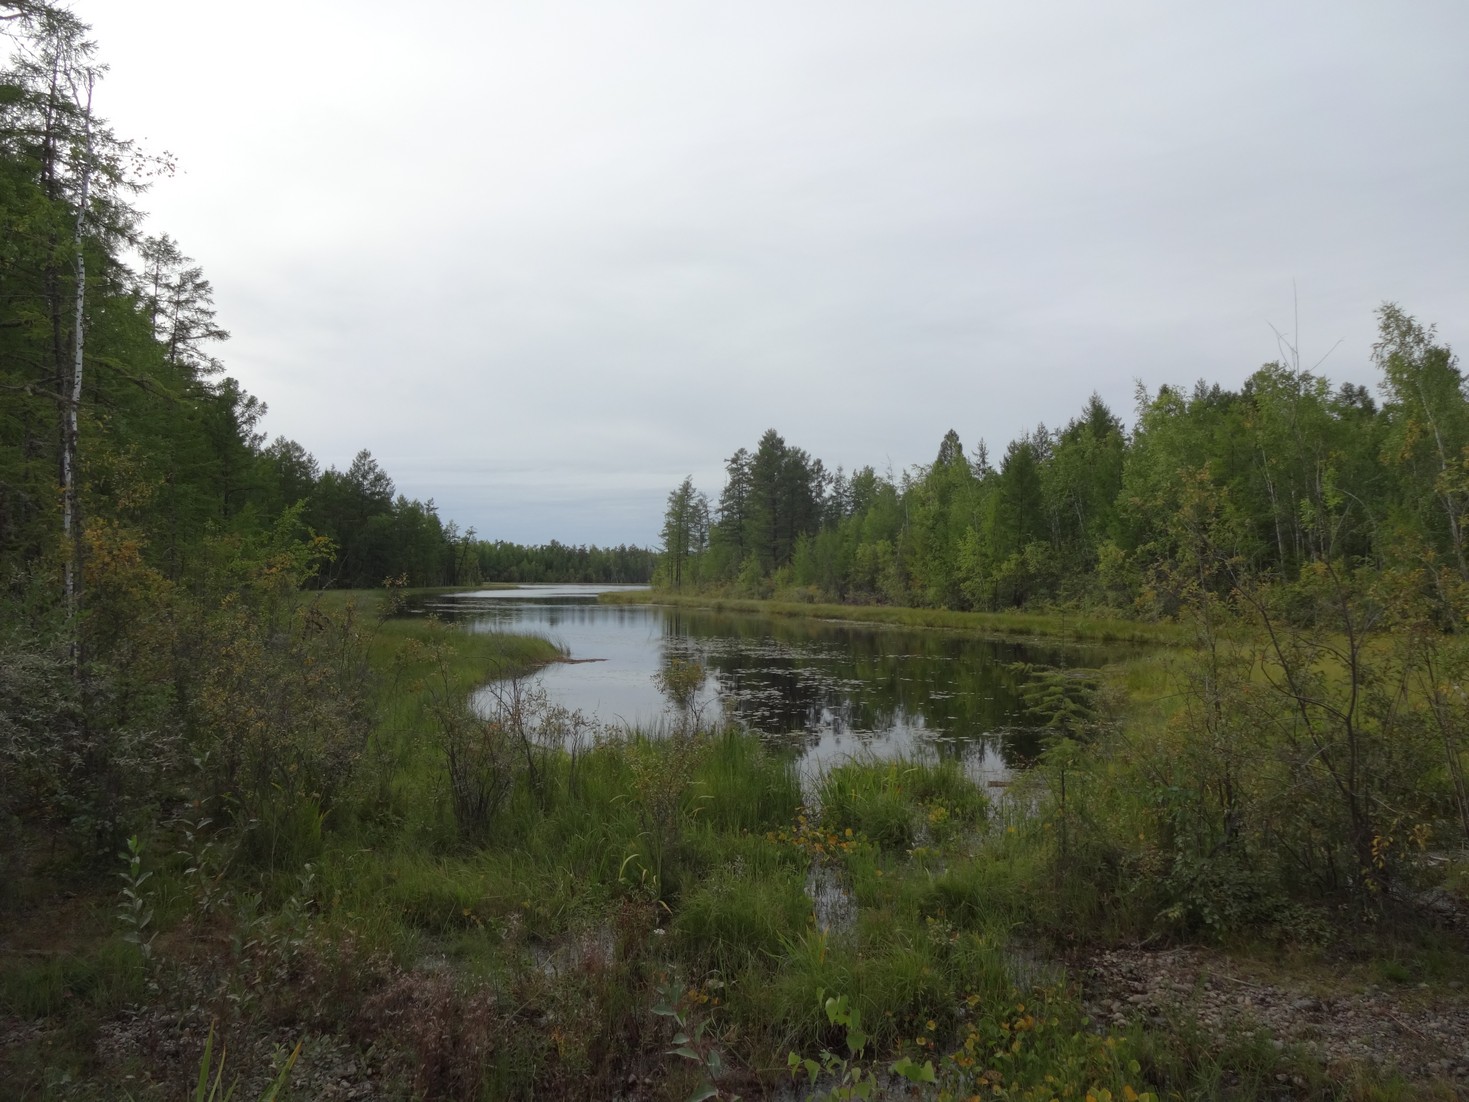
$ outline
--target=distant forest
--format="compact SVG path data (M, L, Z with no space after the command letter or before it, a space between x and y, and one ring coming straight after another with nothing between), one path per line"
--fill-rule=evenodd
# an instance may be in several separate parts
M1380 376L1377 401L1365 386L1333 384L1291 362L1266 364L1235 391L1202 381L1189 390L1163 385L1153 394L1139 386L1132 431L1094 394L1066 426L1025 432L993 458L983 440L968 454L955 430L945 434L932 463L893 476L867 466L851 472L830 468L773 430L726 460L727 479L715 502L687 479L667 497L658 582L667 587L763 596L977 610L1054 605L1104 607L1150 615L1171 614L1201 557L1228 568L1208 572L1221 588L1245 574L1288 580L1321 563L1344 562L1369 568L1404 562L1469 581L1464 529L1469 508L1469 402L1454 355L1435 333L1394 304L1378 311L1379 335L1372 354Z
M86 592L88 576L121 553L167 583L189 585L244 547L291 541L312 547L309 586L380 587L388 578L425 586L507 581L647 582L655 554L641 548L531 547L484 540L440 517L433 501L408 500L366 449L344 471L325 469L295 440L267 441L259 427L267 407L227 375L217 350L230 335L217 319L212 288L201 267L169 235L145 236L135 199L150 176L173 169L167 158L150 158L93 112L100 72L85 26L64 10L28 4L0 6L0 23L14 46L10 65L0 77L0 572L14 587L64 575L73 598Z

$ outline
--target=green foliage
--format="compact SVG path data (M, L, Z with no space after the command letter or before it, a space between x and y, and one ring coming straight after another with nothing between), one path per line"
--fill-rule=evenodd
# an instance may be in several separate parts
M698 697L707 679L707 670L701 662L688 660L672 654L664 666L653 675L654 683L678 715L681 728L685 731L695 729L699 725Z
M1030 663L1017 663L1011 666L1018 675L1022 699L1031 718L1058 737L1085 739L1094 735L1103 720L1100 698L1102 683L1100 675L1094 670L1038 667Z
M953 762L932 763L903 760L891 762L852 762L836 766L822 775L817 790L822 822L834 832L853 831L886 849L903 852L922 839L944 838L951 831L983 823L988 805L984 796Z
M658 554L650 549L625 545L607 548L565 545L554 540L541 546L526 546L504 541L477 541L461 537L460 552L469 557L477 573L477 578L456 577L456 582L525 583L561 582L628 584L649 582L654 574Z
M804 891L804 871L751 868L738 856L683 893L672 929L687 945L691 955L723 969L751 954L777 960L784 946L804 931L811 914L811 902Z
M1043 986L1027 995L1013 989L1000 999L988 1000L976 994L964 998L958 1042L946 1058L939 1080L964 1096L984 1092L1014 1098L1086 1097L1101 1100L1131 1099L1135 1102L1155 1102L1157 1094L1147 1089L1141 1062L1133 1056L1130 1039L1092 1031L1076 1006L1063 992Z
M127 840L127 850L119 855L127 867L117 875L123 880L117 911L117 918L124 931L122 939L135 947L145 964L151 959L156 931L150 929L154 912L144 892L144 885L153 875L152 871L142 872L142 844L135 834Z
M687 478L670 494L662 532L662 556L659 569L659 581L676 590L682 589L686 582L696 582L697 565L709 541L709 511L707 499L694 489L691 476Z
M443 755L453 812L461 836L468 839L481 837L487 831L516 783L520 760L511 735L500 721L483 719L464 701L440 699L435 706L436 729L435 738Z
M1190 390L1164 385L1154 395L1139 386L1137 422L1130 435L1096 394L1062 430L1038 426L1010 443L994 467L982 441L973 460L966 459L957 431L946 432L934 463L883 478L868 468L835 475L772 430L729 459L707 547L685 541L679 569L680 584L736 595L996 611L1016 607L1136 608L1148 615L1173 617L1184 599L1173 587L1197 551L1198 524L1179 526L1175 517L1191 514L1202 523L1201 502L1209 502L1214 546L1262 578L1291 579L1312 563L1388 561L1405 537L1430 549L1462 579L1469 577L1463 532L1469 495L1464 458L1469 441L1469 408L1457 362L1450 349L1397 305L1383 305L1374 353L1385 401L1378 409L1364 387L1348 384L1334 390L1326 379L1303 369L1286 341L1287 362L1263 366L1236 392L1202 381ZM1215 570L1210 579L1214 596L1228 597L1228 578ZM701 496L686 479L679 501Z
M371 685L360 632L353 609L335 615L312 603L257 608L229 599L202 624L202 631L218 661L204 669L196 698L199 750L209 790L225 798L237 825L250 827L249 855L266 864L292 868L318 853L321 821L352 779L371 730Z
M1207 522L1191 530L1190 575L1168 581L1195 623L1197 646L1150 691L1165 695L1170 705L1136 732L1105 732L1093 752L1047 766L1046 826L1058 837L1064 885L1082 882L1107 905L1097 910L1142 934L1230 941L1245 937L1310 947L1330 939L1333 911L1372 917L1419 884L1435 882L1423 858L1425 846L1463 837L1462 803L1451 763L1458 753L1456 705L1445 691L1458 647L1436 618L1460 599L1453 567L1430 552L1419 561L1442 564L1433 571L1410 565L1422 546L1400 548L1409 561L1384 572L1320 562L1289 582L1255 576L1218 546L1219 528ZM1220 576L1233 583L1226 596L1215 583Z
M627 741L624 748L631 774L634 802L642 827L636 846L623 868L635 867L656 898L672 892L677 886L668 878L677 871L675 861L682 843L685 826L699 813L703 798L690 788L694 776L707 756L710 740L708 734L676 732L655 741L641 735Z
M698 821L726 832L746 831L758 835L791 822L802 801L801 785L792 760L765 747L762 743L730 728L714 736L694 775L693 784L699 796Z
M15 817L37 818L81 799L68 759L83 738L84 714L78 686L71 674L63 642L48 630L26 630L25 622L17 615L0 636L0 821L8 823Z
M415 930L437 933L479 927L487 916L487 904L493 901L489 876L468 862L444 859L433 860L420 855L398 855L379 870L384 880L377 886L384 903L400 914L404 925Z
M917 768L907 764L850 763L837 766L824 775L818 789L822 820L838 829L851 828L885 848L902 852L913 844L918 830L916 810L905 791L910 772Z
M817 998L830 1024L844 1031L847 1055L843 1056L828 1050L822 1050L819 1059L803 1058L793 1051L788 1055L788 1066L793 1077L804 1072L814 1087L824 1075L837 1081L822 1097L826 1099L871 1099L878 1085L873 1071L861 1063L869 1039L861 1027L861 1011L852 1006L847 995L826 997L824 990L818 990Z
M700 1081L686 1102L706 1102L710 1099L726 1099L730 1102L739 1102L740 1096L723 1092L717 1084L723 1072L723 1061L711 1032L711 1019L707 1016L699 1018L696 1025L690 1026L688 1011L683 1001L675 1001L673 991L666 989L659 991L659 1001L651 1008L655 1015L672 1019L676 1027L668 1054L677 1056L693 1065L700 1073Z

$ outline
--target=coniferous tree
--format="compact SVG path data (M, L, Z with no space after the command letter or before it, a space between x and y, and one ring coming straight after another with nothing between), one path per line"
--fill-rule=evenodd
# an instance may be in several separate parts
M187 377L197 381L220 373L224 366L208 346L229 339L229 333L216 323L212 285L192 259L184 255L174 240L166 235L144 238L139 250L144 265L139 277L139 289L152 326L168 363Z
M802 449L788 445L772 428L764 433L750 462L748 506L746 525L748 551L767 574L791 562L799 537L815 533L820 522L826 479L823 465Z
M751 502L751 455L743 446L726 460L726 484L720 495L717 511L717 519L711 532L711 541L716 575L728 581L737 575L750 550L748 545Z
M669 495L661 534L664 578L675 589L683 588L686 581L696 581L694 567L708 543L709 512L707 498L694 488L692 477L688 476Z

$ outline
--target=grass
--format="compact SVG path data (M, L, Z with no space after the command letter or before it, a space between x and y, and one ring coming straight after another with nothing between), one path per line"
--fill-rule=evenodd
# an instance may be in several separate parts
M694 776L701 820L727 833L760 832L790 823L801 800L801 790L793 759L767 750L756 740L729 730L716 738Z
M738 854L684 894L670 925L680 941L680 951L691 964L731 976L783 958L783 946L806 929L812 908L804 889L804 871L773 861L747 861Z
M104 1012L115 1010L139 998L144 992L144 970L136 949L115 935L93 944L81 953L53 953L35 956L23 956L0 969L0 1006L5 1013L22 1019L51 1017L67 1013L72 1007L81 1006Z
M687 1095L695 1089L650 1008L671 986L686 1019L735 1071L748 1097L777 1084L786 1052L842 1051L843 1037L821 1010L821 994L847 994L871 1037L862 1059L881 1066L901 1056L933 1061L945 1088L961 1098L999 1086L1013 1097L1046 1092L1167 1089L1180 1097L1243 1096L1298 1063L1252 1037L1225 1040L1225 1056L1213 1055L1220 1038L1181 1020L1158 1031L1099 1034L1088 1028L1074 990L1025 966L1013 943L1033 922L1048 866L1040 854L948 766L856 762L833 769L822 779L820 812L801 809L790 765L751 737L725 733L700 739L657 881L629 875L625 859L645 851L653 791L639 792L628 753L679 760L672 742L603 744L585 755L574 783L562 758L545 799L521 790L482 845L435 851L402 836L393 847L365 847L353 828L328 828L315 868L264 893L275 903L245 905L252 886L241 881L219 917L241 948L213 959L241 998L227 1024L236 1032L276 1021L374 1039L383 1058L420 1093L451 1097L599 1097L640 1068ZM0 977L7 1012L29 1019L73 1015L79 998L100 1018L142 995L143 968L111 937L88 955L5 969ZM853 920L842 927L819 927L804 886L814 863L852 895ZM194 945L206 927L186 916L168 937ZM1338 1097L1317 1071L1309 1097ZM948 831L932 830L935 809L946 809ZM1399 968L1411 980L1429 962ZM716 784L732 799L704 798Z
M1025 638L1042 637L1063 642L1122 643L1177 645L1191 640L1191 630L1171 622L1135 620L1075 612L1013 612L993 613L911 608L894 606L795 602L674 593L665 590L604 593L599 600L609 603L655 603L708 609L721 612L745 612L777 617L800 617L850 621L907 628L949 630L1003 638Z
M1155 841L1127 836L1152 797L1122 746L1115 760L1085 757L1073 764L1063 811L1053 766L995 804L953 763L849 761L816 778L814 806L805 807L793 759L738 731L604 737L573 753L540 746L535 771L516 763L508 794L473 840L457 830L436 730L445 701L459 702L488 676L521 673L557 655L547 641L465 633L426 619L383 620L359 603L364 642L385 692L357 784L315 827L309 859L270 870L229 861L231 837L217 835L208 905L175 829L145 838L160 956L146 963L105 919L53 953L0 957L0 1006L7 1015L49 1024L49 1060L97 1083L101 1097L139 1066L97 1056L96 1032L125 1007L149 1001L178 1010L203 1007L232 1038L326 1035L373 1051L381 1075L409 1098L612 1097L634 1079L652 1099L696 1094L711 1052L730 1070L716 1086L754 1098L784 1083L787 1053L849 1052L821 1005L824 996L848 995L871 1039L860 1060L881 1069L899 1057L930 1061L950 1097L1128 1097L1154 1090L1175 1098L1250 1097L1296 1075L1304 1098L1374 1097L1358 1080L1337 1079L1252 1035L1220 1037L1186 1018L1107 1034L1088 1022L1076 987L1060 964L1033 965L1094 938L1148 936L1156 909L1141 860ZM1149 651L1111 668L1108 678L1128 703L1128 737L1136 746L1170 737L1172 679L1167 652ZM1359 969L1375 982L1407 986L1462 965L1461 952L1432 939L1383 945ZM21 1098L65 1098L38 1061L0 1045L0 1068ZM651 1009L670 997L703 1055L695 1066L672 1055L673 1027ZM116 884L96 886L91 914L109 914ZM833 906L814 908L807 882L824 884ZM151 1098L182 1093L161 1071ZM353 596L328 593L323 606L343 612ZM298 1071L309 1076L314 1052L306 1046Z
M989 801L953 761L933 763L901 759L895 761L842 763L826 771L816 789L823 820L838 830L855 832L890 852L904 852L919 842L943 842L983 821Z

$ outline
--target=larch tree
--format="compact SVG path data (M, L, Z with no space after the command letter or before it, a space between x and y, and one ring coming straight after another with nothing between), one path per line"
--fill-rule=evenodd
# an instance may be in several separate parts
M695 489L691 476L687 476L669 495L661 535L664 571L669 584L676 589L681 589L689 578L692 563L702 552L708 543L709 510L707 498Z

